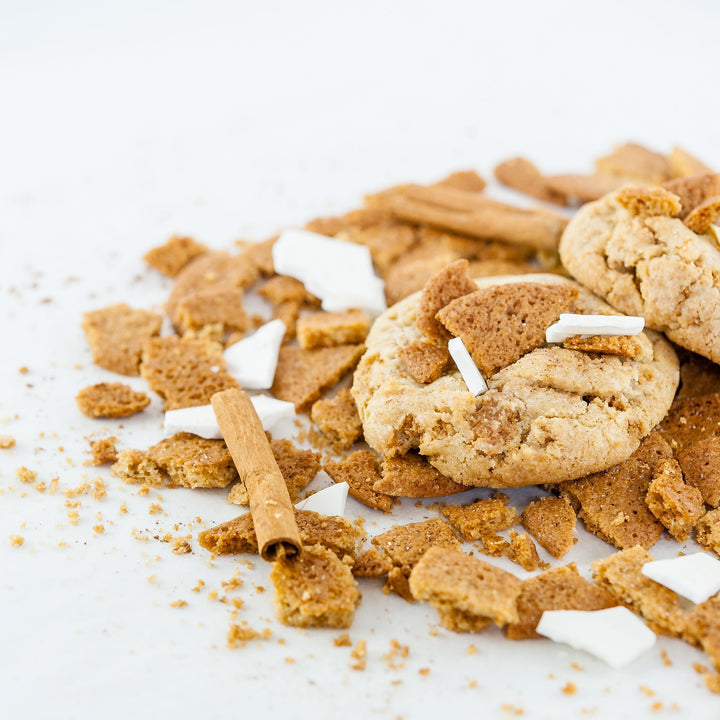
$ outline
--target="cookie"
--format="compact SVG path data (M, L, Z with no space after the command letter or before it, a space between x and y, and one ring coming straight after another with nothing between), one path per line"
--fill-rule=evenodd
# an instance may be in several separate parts
M669 343L652 331L637 336L645 348L640 360L541 344L487 379L488 392L474 398L454 365L432 383L417 383L397 351L423 338L415 323L420 294L414 294L395 305L377 319L366 341L366 351L355 372L352 390L368 444L385 458L415 449L445 476L468 486L507 487L559 482L602 470L626 459L667 412L678 384L678 360ZM555 275L531 275L482 278L475 281L481 289L503 284L528 282L573 288L578 294L568 308L570 312L612 314L612 308L575 283Z

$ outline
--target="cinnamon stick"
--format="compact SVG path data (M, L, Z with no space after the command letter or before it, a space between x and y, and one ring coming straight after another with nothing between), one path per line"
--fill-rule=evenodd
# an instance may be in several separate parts
M238 389L229 389L212 395L211 403L226 444L247 491L260 554L268 562L283 556L289 557L300 553L302 547L294 512L285 481L275 459L259 418L246 392Z

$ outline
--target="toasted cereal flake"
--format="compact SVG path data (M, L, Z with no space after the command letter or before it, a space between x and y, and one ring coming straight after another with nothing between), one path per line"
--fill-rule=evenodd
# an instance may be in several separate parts
M223 354L229 373L237 378L243 388L250 389L268 389L272 386L278 361L278 354L286 329L284 323L280 320L273 320L259 328L255 333L228 347Z
M344 387L333 398L317 400L311 407L310 417L324 435L333 442L334 447L339 450L348 448L362 436L362 424L360 420L355 402L349 389Z
M327 462L322 466L325 471L336 483L345 482L349 485L349 494L361 503L388 513L396 501L393 497L374 491L374 485L380 478L377 468L375 455L369 450L358 450L339 462Z
M520 520L527 531L534 537L536 541L552 555L559 559L567 553L577 541L576 532L576 515L567 498L545 497L529 503L523 511Z
M644 564L641 571L644 575L670 589L697 604L703 602L720 591L720 561L705 552L698 552L674 558L650 561Z
M547 328L545 332L545 340L549 343L556 343L563 342L576 335L580 335L582 339L596 337L632 336L641 332L644 328L644 318L637 316L603 315L587 315L568 313L561 313L557 322Z
M344 516L346 502L349 486L344 482L340 482L317 492L307 498L296 504L296 509L301 510L310 510L326 516Z
M448 343L448 349L449 353L461 374L469 391L474 397L487 391L488 387L486 382L477 366L474 362L463 341L460 337L454 337Z
M150 399L144 392L136 392L129 386L122 383L99 383L82 389L76 397L76 402L80 411L88 417L97 418L112 418L125 417L140 412L150 404Z
M689 446L696 442L720 435L720 392L706 395L679 398L673 402L667 414L657 427L676 452L680 452Z
M318 312L300 317L297 323L297 335L300 346L304 348L325 347L364 342L371 325L371 318L366 312L356 309L351 309L342 313Z
M583 337L579 335L573 335L563 340L563 347L567 349L596 353L606 354L635 359L639 357L643 352L643 346L635 337L629 336L613 336L593 335L589 337Z
M417 382L425 384L432 382L441 376L450 359L447 347L424 341L418 341L402 347L397 350L397 355L404 363L409 373Z
M181 299L178 304L174 322L182 332L192 331L197 332L208 326L221 326L221 332L245 332L250 326L250 321L243 304L244 291L238 288L228 287L206 289L193 293Z
M426 458L411 450L404 455L383 458L382 465L382 478L374 483L373 490L392 496L415 497L441 497L465 491L468 487L454 482L431 465Z
M208 251L207 247L191 238L176 235L169 238L165 244L151 249L142 258L156 270L169 277L174 278L194 258Z
M630 611L624 607L614 607L593 611L563 610L545 611L536 627L538 633L555 641L568 644L572 647L589 652L614 668L620 668L631 662L654 645L656 638L655 633Z
M492 498L479 500L467 506L453 505L446 506L442 511L444 515L465 541L472 541L477 540L486 535L490 535L509 528L518 523L520 518L515 508L508 505L509 497L503 493L496 493Z

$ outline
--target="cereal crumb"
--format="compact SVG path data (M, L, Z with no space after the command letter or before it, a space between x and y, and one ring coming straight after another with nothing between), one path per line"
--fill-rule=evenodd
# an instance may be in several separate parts
M24 544L25 540L23 536L17 535L10 535L9 537L11 545L18 547L22 546Z
M103 534L105 531L105 526L102 524L97 524L93 526L94 533L95 532L99 534Z
M10 435L4 434L0 434L0 449L8 449L14 447L16 443L16 441L14 437Z
M577 688L575 684L572 682L568 682L562 689L563 694L569 695L573 695L577 692Z
M366 668L367 652L366 641L361 639L356 644L350 655L356 662L349 665L352 670L364 671Z
M33 483L37 478L37 472L31 470L24 466L17 469L16 474L17 478L22 482L27 483Z
M188 605L187 601L179 599L174 601L170 604L172 608L173 607L177 608L184 607Z
M351 646L351 641L348 633L343 633L333 640L334 646L339 647L347 647Z

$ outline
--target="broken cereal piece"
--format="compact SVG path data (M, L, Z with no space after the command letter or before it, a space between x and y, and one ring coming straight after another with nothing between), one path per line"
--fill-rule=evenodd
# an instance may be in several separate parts
M398 258L385 272L385 293L387 302L389 306L417 291L422 290L425 284L437 273L458 258L458 254L449 248L443 248L428 252L423 248L423 252L411 252Z
M639 357L643 351L642 345L632 336L605 336L597 335L586 338L579 335L575 335L567 338L562 342L564 348L574 350L597 353L607 354L634 359Z
M520 518L515 508L508 505L509 497L503 493L496 493L492 498L479 500L467 506L451 505L444 508L442 513L465 541L479 540L483 536L490 536L501 530L507 529L518 523Z
M712 394L676 399L672 404L665 418L660 422L658 429L676 452L682 451L686 447L694 443L720 434L720 392Z
M128 449L119 452L116 461L111 468L111 473L126 483L133 484L140 484L146 487L153 486L162 486L168 477L149 456L147 451Z
M681 211L681 203L677 196L661 187L641 187L627 186L618 191L616 195L616 202L635 216L641 217L664 216L677 217Z
M516 602L522 583L512 574L474 558L456 549L431 547L417 564L410 575L409 584L413 595L416 599L428 601L439 611L441 623L450 630L461 632L483 630L490 620L499 626L518 621Z
M0 449L9 449L15 446L16 442L15 438L13 436L5 434L1 434L0 437Z
M396 501L393 497L374 491L374 485L381 478L377 470L375 455L369 450L360 450L351 454L341 461L325 463L323 468L336 483L345 482L349 485L349 494L361 503L388 513Z
M720 509L715 509L708 512L699 519L695 526L696 533L695 540L702 546L716 553L720 557Z
M179 301L175 318L175 324L182 333L189 331L200 332L208 326L221 326L223 332L244 332L250 328L250 321L243 304L244 293L242 289L221 287L217 289L209 289L192 293Z
M415 601L409 586L408 577L401 568L394 566L389 572L384 586L382 591L387 595L394 593L410 604Z
M356 309L352 309L341 313L318 312L300 317L297 322L297 337L302 348L331 347L347 344L362 343L370 330L371 318L366 312Z
M507 626L507 637L512 640L540 637L536 631L536 626L545 610L579 610L590 611L602 609L618 605L617 601L604 589L580 576L574 563L565 566L550 569L536 576L523 580L517 602L518 621Z
M135 391L130 387L122 383L101 383L84 388L77 394L76 399L78 407L82 413L89 417L96 418L112 418L125 417L140 412L150 404L150 398L144 393Z
M708 199L693 209L683 222L691 230L697 234L702 234L707 233L710 229L711 225L715 224L720 217L720 195L716 195Z
M274 603L278 619L285 624L297 627L322 627L345 628L350 627L360 596L356 582L349 569L329 550L320 545L303 546L302 554L294 557L278 559L273 565L270 576L275 588Z
M653 559L651 555L641 547L637 546L616 553L607 558L592 563L593 576L597 583L604 588L618 601L642 616L654 631L676 636L682 636L685 626L685 614L676 593L645 576L642 572L642 566Z
M354 368L365 348L362 344L354 344L325 348L306 349L291 347L280 348L277 367L271 393L279 399L293 402L298 412L304 411L323 393L338 382L344 375Z
M90 459L84 464L89 465L97 466L109 463L114 463L118 457L118 452L115 445L117 438L113 436L90 441Z
M288 303L294 303L300 306L305 305L317 307L320 301L307 291L303 283L295 278L284 275L278 275L269 279L261 286L257 292L269 302L275 306L279 306Z
M172 278L176 277L179 273L191 260L208 251L207 247L191 238L174 235L165 244L151 249L142 258L156 270L165 275Z
M702 495L704 502L716 509L720 504L720 437L713 436L691 444L676 455L686 481L690 485L698 489Z
M705 174L692 177L677 178L664 183L663 187L679 197L682 207L679 217L684 221L693 210L711 198L720 195L720 174Z
M332 443L337 450L347 449L362 436L362 426L352 394L348 388L342 388L333 398L317 400L311 407L310 417L320 430Z
M686 541L690 536L691 531L696 522L705 512L702 496L699 490L684 482L681 469L677 461L673 457L659 460L653 471L652 479L646 497L646 502L651 512L668 530L671 535L680 542Z
M596 159L595 164L596 168L599 173L633 179L651 185L657 185L668 179L671 175L668 160L665 156L635 143L626 143L616 147L609 155Z
M570 503L566 498L552 497L545 497L528 504L522 513L520 519L521 523L540 545L556 558L560 559L570 550L577 541L576 532L576 515Z
M432 382L440 377L448 363L450 358L447 348L431 342L418 341L402 347L397 350L397 355L404 363L410 375L419 383L425 384Z
M706 652L716 671L720 672L720 596L716 595L699 604L687 615L684 636L687 641L700 646Z
M142 310L134 310L126 304L116 304L103 309L84 313L82 326L92 351L94 363L110 371L125 375L138 375L142 352L145 342L158 335L163 318L157 314Z
M358 554L352 567L352 574L356 577L378 578L391 572L394 566L392 559L382 550L375 546L371 546Z
M672 177L677 178L681 178L698 175L709 174L713 172L707 165L697 158L691 155L684 150L676 146L672 151L668 158L668 162Z
M492 376L544 342L546 328L558 319L561 312L569 307L578 294L577 289L566 285L548 285L536 283L512 283L483 288L452 301L437 313L437 318L452 334L462 339L476 365L485 377Z
M468 487L455 482L441 473L416 451L411 450L404 455L385 457L382 462L382 476L373 486L375 491L394 496L411 497L441 497L465 491Z
M541 562L532 539L527 533L523 533L519 534L510 530L510 541L506 553L507 557L513 562L519 565L528 572L536 570L540 567Z
M567 195L549 186L539 169L530 161L521 157L515 157L500 163L494 168L494 173L497 180L508 187L541 200L564 206L568 204Z

